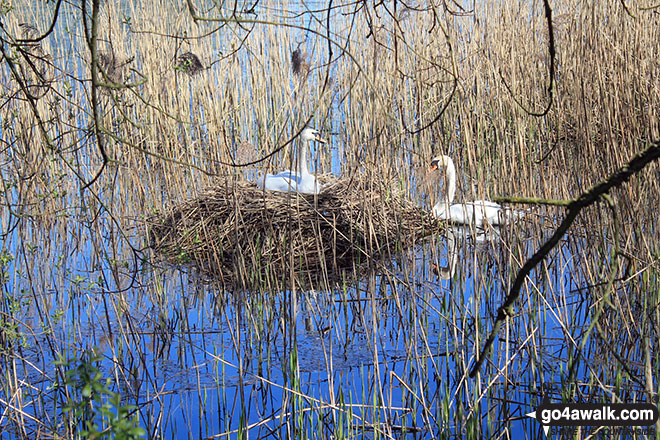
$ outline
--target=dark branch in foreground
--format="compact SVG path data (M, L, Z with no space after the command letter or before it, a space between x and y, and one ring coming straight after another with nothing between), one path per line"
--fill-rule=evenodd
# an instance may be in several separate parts
M530 273L549 253L559 242L566 233L579 213L585 208L593 204L610 190L623 184L632 176L640 171L648 164L660 158L660 141L657 141L633 158L628 164L612 175L606 180L596 185L578 197L570 201L567 206L568 213L553 235L524 265L518 273L511 289L504 302L499 309L492 329L476 361L469 373L469 377L473 378L478 373L500 330L507 317L512 315L512 309L515 302L520 297L520 291L526 278Z

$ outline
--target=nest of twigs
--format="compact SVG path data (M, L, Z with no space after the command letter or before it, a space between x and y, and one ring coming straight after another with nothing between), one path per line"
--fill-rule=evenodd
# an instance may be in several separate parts
M242 287L269 284L275 278L302 273L338 273L341 269L359 266L378 256L389 255L413 243L417 239L438 230L442 225L427 212L413 204L385 180L362 177L358 179L336 180L325 185L320 195L310 195L264 191L247 182L224 182L208 189L195 199L185 201L149 220L151 246L169 262L174 264L191 263L204 273Z

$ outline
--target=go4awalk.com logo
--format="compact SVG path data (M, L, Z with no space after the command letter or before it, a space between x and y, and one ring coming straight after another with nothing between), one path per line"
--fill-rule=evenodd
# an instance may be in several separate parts
M655 436L655 424L658 420L658 404L646 403L551 403L547 399L534 411L525 415L535 419L542 424L546 436L551 433L564 434L569 434L569 431L576 431L577 427L598 427L599 433L609 433L618 438L623 433Z

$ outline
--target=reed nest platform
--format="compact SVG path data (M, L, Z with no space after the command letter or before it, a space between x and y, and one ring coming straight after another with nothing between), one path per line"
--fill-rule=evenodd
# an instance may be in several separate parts
M275 278L306 272L336 273L342 269L360 266L376 257L387 256L415 243L420 238L442 229L443 223L402 195L391 182L384 179L363 176L353 179L330 179L319 195L311 195L264 191L256 187L253 183L225 181L207 189L196 198L184 201L148 220L151 246L170 264L193 264L197 269L222 281L243 287L268 283Z

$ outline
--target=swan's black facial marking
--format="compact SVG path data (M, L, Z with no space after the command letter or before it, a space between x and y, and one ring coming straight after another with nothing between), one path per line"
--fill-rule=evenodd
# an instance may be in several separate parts
M318 142L325 144L327 144L327 141L321 137L321 135L319 131L317 130L313 130L312 132L314 136L314 140L315 140Z
M438 160L433 160L430 165L429 171L433 172L439 168L438 164Z

